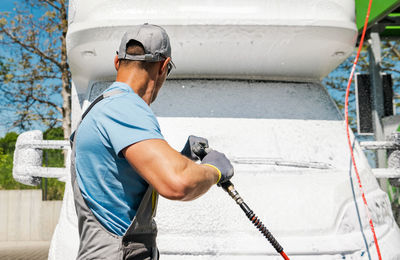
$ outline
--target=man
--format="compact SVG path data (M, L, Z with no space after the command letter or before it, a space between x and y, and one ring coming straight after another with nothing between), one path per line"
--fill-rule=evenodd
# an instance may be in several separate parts
M157 193L171 200L192 200L202 195L214 184L229 180L233 174L232 166L224 154L211 150L198 165L193 160L199 159L193 151L194 146L207 146L207 139L190 136L182 153L185 157L170 147L161 134L159 124L149 106L156 98L160 89L172 67L171 50L168 36L163 28L153 25L145 24L132 27L122 38L118 54L115 58L114 63L117 74L116 80L100 97L96 99L85 113L74 137L71 173L80 234L80 246L77 259L159 259L155 241L157 230L153 219L157 202Z

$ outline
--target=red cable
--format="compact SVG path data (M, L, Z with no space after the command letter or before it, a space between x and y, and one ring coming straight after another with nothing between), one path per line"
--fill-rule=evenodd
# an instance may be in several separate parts
M345 106L345 116L346 128L348 143L350 150L352 162L354 167L363 201L365 206L371 230L373 234L374 241L379 259L382 260L381 254L376 235L375 230L369 210L365 195L361 181L356 164L353 152L353 149L350 137L348 121L348 101L350 89L351 84L353 76L359 57L362 47L367 27L371 8L372 0L370 0L366 17L362 34L357 54L353 64L352 70L349 78L347 87L346 91Z
M290 260L288 256L286 255L284 251L280 252L281 256L286 260Z

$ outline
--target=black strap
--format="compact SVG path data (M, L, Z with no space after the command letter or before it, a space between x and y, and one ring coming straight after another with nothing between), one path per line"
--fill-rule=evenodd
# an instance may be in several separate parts
M83 114L81 120L85 119L84 118L93 107L93 106L99 102L103 99L104 99L103 93L102 95L98 96L90 105Z
M89 112L93 107L95 105L99 102L105 98L112 96L116 94L119 94L125 92L120 90L115 90L113 91L107 92L103 94L102 94L95 99L86 110L83 114L81 120L81 122L84 118ZM70 138L71 148L75 136L76 130L71 134ZM80 124L79 122L78 126L79 128L79 124Z
M83 114L81 120L82 121L83 119L93 107L94 105L103 99L105 98L103 97L105 96L101 95L97 97L90 105ZM75 137L76 130L74 131L73 131L70 137L70 143L72 149L74 139Z
M81 122L84 118L93 107L96 104L103 99L105 98L103 97L105 96L101 95L97 97L90 105L83 114L81 120ZM73 132L70 137L70 145L72 149L73 146L73 142L75 137L76 131L76 130L74 131ZM79 126L80 122L78 125Z

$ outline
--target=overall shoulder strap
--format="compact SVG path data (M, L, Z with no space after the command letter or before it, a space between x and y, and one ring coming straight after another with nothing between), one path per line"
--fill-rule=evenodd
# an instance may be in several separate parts
M118 94L125 92L121 90L116 90L110 91L102 94L95 99L86 110L83 114L81 120L85 119L84 118L95 105L99 102L105 98Z
M119 90L114 90L102 94L95 99L85 111L82 115L80 122L79 121L77 129L78 128L81 122L95 105L99 102L105 98L109 97L114 95L123 93L125 91ZM70 139L71 147L75 136L76 130L71 134Z
M99 102L104 99L103 93L102 95L98 96L90 105L85 111L82 115L81 119L82 121L85 117L94 106Z

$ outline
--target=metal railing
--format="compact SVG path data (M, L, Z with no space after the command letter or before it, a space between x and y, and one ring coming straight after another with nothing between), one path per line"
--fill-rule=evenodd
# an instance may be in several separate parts
M41 178L56 178L62 181L66 181L70 167L68 162L65 167L42 167L43 153L42 149L60 149L68 151L65 160L66 162L70 161L71 151L69 142L64 140L43 140L43 135L41 131L35 130L26 132L20 135L17 140L14 154L13 173L14 179L26 185L39 185Z

